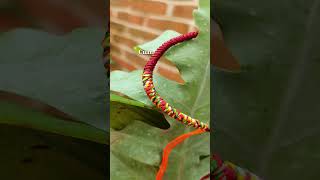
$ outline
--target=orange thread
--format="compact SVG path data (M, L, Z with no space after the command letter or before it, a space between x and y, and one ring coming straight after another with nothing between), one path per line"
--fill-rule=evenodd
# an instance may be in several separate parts
M195 135L200 134L206 132L206 131L202 129L198 129L193 131L179 136L167 144L163 151L162 161L158 172L156 178L156 180L162 180L162 176L163 177L167 167L169 155L172 149L179 144L189 137Z

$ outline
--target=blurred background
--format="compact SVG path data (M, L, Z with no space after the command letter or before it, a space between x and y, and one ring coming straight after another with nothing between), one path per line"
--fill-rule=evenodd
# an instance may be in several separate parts
M130 71L137 69L142 69L150 55L139 55L134 51L133 47L137 45L142 44L154 39L166 30L173 30L183 34L195 30L195 27L192 14L193 10L197 8L198 0L141 0L137 1L129 0L110 0L110 29L111 35L110 39L111 45L111 70L116 70L118 69ZM178 70L169 61L162 58L159 62L156 68L156 72L168 78L179 82L183 81L179 75Z
M101 0L74 0L70 1L56 0L0 0L0 32L8 31L20 27L31 27L58 34L62 34L69 32L78 27L104 27L108 24L106 22L108 18L107 8L105 7L107 3Z
M109 2L104 0L74 0L70 1L56 0L0 0L0 141L0 167L1 171L0 179L20 179L31 180L44 179L48 180L93 179L107 179L109 172L109 154L106 111L106 79L101 61L103 50L101 44L107 27L109 16ZM91 136L98 133L102 140L98 142ZM78 127L84 127L84 131L79 131ZM78 133L84 137L75 136Z

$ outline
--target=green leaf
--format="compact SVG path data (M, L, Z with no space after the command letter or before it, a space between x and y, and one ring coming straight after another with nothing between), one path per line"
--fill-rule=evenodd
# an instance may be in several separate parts
M108 89L101 60L102 50L100 43L104 33L100 30L88 29L78 30L64 36L59 36L37 31L25 29L20 29L4 33L0 36L0 121L1 171L0 179L24 179L28 180L41 179L53 180L58 179L66 180L71 179L105 179L108 174L107 167L108 155L108 140L106 116L106 93Z
M107 144L109 140L108 139L108 134L104 131L100 129L94 127L88 124L72 119L66 115L63 115L62 112L56 109L55 108L29 98L20 96L12 93L0 91L0 124L12 125L37 130L53 133L76 138L95 142L103 144Z
M242 65L242 72L238 74L231 74L215 70L214 75L214 106L213 113L216 119L215 133L211 135L214 139L214 150L224 158L250 170L265 179L279 180L290 179L318 179L320 175L318 166L320 149L319 140L320 136L319 131L320 126L319 115L319 98L320 86L319 81L320 57L318 35L320 28L320 8L319 1L296 1L292 2L243 0L237 1L229 1L217 0L214 4L216 16L220 23L227 43L234 54Z
M3 94L1 91L0 104L0 147L1 161L0 168L4 171L0 174L1 179L24 179L28 180L39 179L46 179L50 180L61 179L65 180L70 179L86 179L94 177L96 179L105 179L107 172L105 171L106 167L105 160L107 153L108 134L106 132L79 121L69 120L58 118L48 114L53 111L52 107L43 104L35 101L17 96L13 98L4 98ZM43 107L50 112L39 111L34 106ZM31 103L33 107L28 107L25 102Z
M107 167L107 145L65 136L58 135L19 126L8 126L4 124L0 124L0 130L1 162L0 167L2 170L0 177L2 179L19 179L32 180L39 179L54 180L58 179L65 180L75 179L84 180L93 178L99 180L105 179L108 174Z
M201 8L194 13L195 20L200 32L197 38L180 44L173 47L166 53L166 58L175 63L185 81L185 84L179 84L159 76L155 75L154 79L156 88L163 98L175 107L186 113L209 124L210 90L210 40L209 11L202 11ZM136 121L120 131L111 130L111 164L111 179L154 179L160 163L162 150L168 142L182 134L194 130L191 128L185 127L171 118L167 117L172 127L165 132L161 130ZM175 148L169 158L169 164L164 179L191 180L199 179L209 172L209 158L199 158L210 154L209 149L209 134L203 134L192 137ZM141 102L147 105L152 106L145 93L142 86L141 77L142 71L128 72L114 71L111 75L111 90L119 92L131 98ZM172 31L166 31L159 40L154 40L155 45L147 44L147 48L151 50L162 42L178 35Z
M81 121L88 123L96 127L108 131L106 113L106 102L105 98L108 84L104 74L105 70L102 64L102 48L100 43L104 36L103 30L95 29L78 29L64 36L59 36L29 29L20 29L5 33L0 36L0 51L1 55L0 66L0 90L12 92L44 102L53 106Z
M126 98L111 93L110 98L110 122L111 128L118 130L119 130L123 129L126 125L134 121L135 120L141 121L153 126L164 129L168 129L170 126L169 124L162 113L154 109L152 109L143 104L143 103Z

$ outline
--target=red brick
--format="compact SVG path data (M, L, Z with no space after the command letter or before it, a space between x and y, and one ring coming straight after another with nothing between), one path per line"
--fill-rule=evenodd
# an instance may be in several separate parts
M111 54L111 59L119 66L117 67L125 68L131 71L136 69L134 65L131 63L129 63L124 60L120 58L119 58L113 54Z
M118 64L111 64L110 66L110 70L111 72L117 70L122 70L122 66L121 68Z
M140 38L144 38L146 41L154 39L157 37L158 37L158 35L150 32L140 30L131 28L128 28L129 32L132 36Z
M114 31L119 32L124 32L126 30L126 26L124 26L118 23L111 21L110 24L110 29L111 35Z
M131 4L131 0L110 0L110 5L111 9L113 6L117 6L122 7L129 6Z
M121 51L119 47L112 44L111 44L110 48L110 52L113 53L121 54Z
M144 18L140 16L131 15L125 12L119 12L118 14L118 18L125 21L129 21L128 22L136 24L141 25L143 24Z
M167 78L178 82L181 83L183 83L184 82L179 72L174 63L173 63L167 59L163 56L160 60L161 64L158 65L159 67L157 71L162 75Z
M111 42L110 53L111 54L116 55L120 57L122 55L124 55L124 53L123 49L119 48L121 47L116 47L116 45L113 45Z
M167 30L169 29L174 30L181 33L185 33L188 32L189 26L189 25L183 23L167 20L151 19L152 18L148 19L148 27L149 27L161 30Z
M135 41L131 39L121 36L115 34L111 34L112 38L112 41L113 39L115 43L128 46L130 48L132 48L136 46L137 45L139 44Z
M133 10L139 11L145 13L159 14L162 15L166 13L167 9L167 4L166 4L162 2L153 1L147 0L136 0L130 4Z
M117 12L112 9L110 9L110 17L117 17Z
M167 78L171 80L173 80L180 83L183 83L184 81L181 76L179 72L180 71L177 71L174 67L170 68L165 67L160 65L158 69L157 70L158 73Z
M126 20L127 22L128 18L128 13L124 12L119 12L117 17L122 20Z
M193 10L197 8L196 6L188 6L178 5L174 7L173 12L173 16L179 17L188 18L192 19L193 17Z
M131 52L126 52L125 54L128 60L134 64L137 65L142 68L145 66L146 62L146 60L141 56L143 55L139 55L137 54L133 51Z

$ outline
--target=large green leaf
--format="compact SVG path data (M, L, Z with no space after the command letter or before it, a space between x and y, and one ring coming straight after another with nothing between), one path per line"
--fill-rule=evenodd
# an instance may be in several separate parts
M265 179L279 180L290 179L318 179L320 175L318 166L320 147L319 140L320 136L319 132L320 124L319 118L320 66L319 60L320 56L320 44L317 37L320 30L320 1L305 1L301 0L295 1L258 1L250 0L230 1L216 0L214 4L214 12L222 28L226 42L242 65L242 72L238 74L230 74L215 70L213 82L215 87L214 92L214 113L216 120L216 133L212 134L214 138L214 150L222 155L222 157L249 169Z
M115 94L110 94L110 127L117 130L121 130L122 129L127 125L136 120L141 121L160 128L165 129L167 129L171 126L169 124L162 113L156 110L146 106L146 105L140 102L129 99Z
M37 109L29 107L20 102L4 99L2 93L0 97L0 144L1 148L0 153L1 162L0 167L3 171L0 175L0 179L24 179L28 180L41 179L55 180L58 179L66 180L71 179L88 179L93 178L103 180L108 173L106 161L108 160L107 152L108 148L107 144L108 140L107 133L82 122L64 119L55 117ZM28 103L39 104L35 101L28 100Z
M76 179L84 180L93 178L99 180L105 179L108 174L107 167L107 152L108 146L101 144L91 142L72 138L64 136L59 136L41 131L37 131L16 126L8 126L1 124L0 127L1 162L0 167L2 170L0 177L2 179L21 179L30 180L41 179L54 180L59 179L63 180Z
M166 58L173 62L179 70L185 82L184 84L179 84L159 76L155 75L154 79L158 92L170 103L175 107L188 114L205 122L209 123L210 113L209 114L210 98L210 32L208 4L203 3L208 6L202 7L194 13L195 20L200 32L197 38L180 44L173 47L166 53ZM193 130L194 129L185 127L171 118L167 118L171 124L171 128L166 131L161 130L137 121L127 126L120 131L111 130L111 179L117 180L132 179L154 179L157 170L159 166L162 150L169 141L182 134ZM209 155L209 134L202 134L191 138L175 148L169 158L169 165L165 175L164 179L191 180L199 179L204 175L209 172L209 158L202 159L199 157ZM147 98L143 89L141 79L142 70L127 72L116 71L111 74L111 90L119 92L141 102L151 106L151 104ZM169 40L172 36L169 32L164 33L165 37L158 38L162 41ZM153 44L149 44L151 47L141 46L147 50L152 50ZM203 0L202 3L207 1Z
M77 119L95 126L104 130L108 130L106 114L106 101L107 81L104 74L104 68L102 64L102 52L101 41L104 36L103 30L95 29L78 29L64 36L60 36L28 29L19 29L5 33L0 36L0 52L1 56L0 63L0 89L36 99L51 105L69 114Z
M61 179L105 179L108 174L107 168L108 156L108 142L106 108L106 90L108 89L103 67L99 61L102 57L101 39L103 31L91 29L83 29L75 31L65 36L58 36L27 29L21 29L1 34L0 39L0 52L1 56L0 63L0 149L1 169L0 179L46 179L50 180Z
M18 126L26 128L48 132L90 141L99 143L104 144L108 144L108 136L107 132L80 121L75 120L68 116L63 114L53 107L26 97L11 93L2 91L0 91L0 124Z

